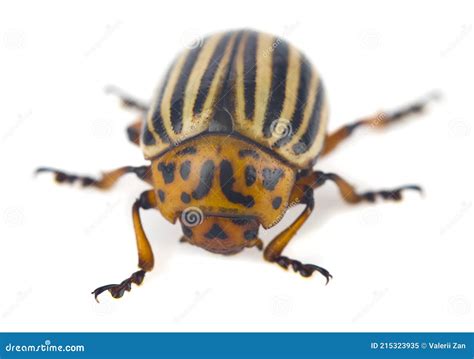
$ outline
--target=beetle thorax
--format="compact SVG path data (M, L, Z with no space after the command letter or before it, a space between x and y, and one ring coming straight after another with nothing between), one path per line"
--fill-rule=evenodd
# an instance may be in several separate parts
M209 134L183 143L153 161L152 166L153 182L158 198L158 208L165 218L174 223L183 212L192 209L206 216L212 216L238 218L247 217L255 218L263 227L268 228L276 224L286 211L289 198L295 179L295 170L274 156L245 140L227 135Z

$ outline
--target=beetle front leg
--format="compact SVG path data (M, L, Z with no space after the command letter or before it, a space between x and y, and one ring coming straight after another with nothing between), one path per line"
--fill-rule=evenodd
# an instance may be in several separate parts
M129 166L125 166L114 170L103 173L101 178L97 179L87 176L80 176L72 174L68 174L62 171L53 168L45 167L38 168L35 173L49 172L54 174L56 182L61 183L69 183L80 182L83 187L94 187L103 190L109 189L124 175L128 173L135 173L139 178L148 183L151 184L151 166L141 166L137 167Z
M132 283L139 285L143 282L146 272L152 271L154 264L154 256L149 242L143 229L140 217L139 210L140 208L145 209L156 208L156 198L153 189L142 193L139 198L134 203L132 209L132 215L139 260L138 263L139 271L135 272L128 278L123 281L119 284L113 284L102 286L94 290L92 293L97 301L97 296L106 291L109 291L114 298L121 298L126 291L130 291Z
M394 111L381 112L373 116L368 117L342 127L331 134L327 135L324 147L322 151L322 156L324 156L331 152L344 140L351 136L355 129L361 127L383 128L388 125L401 120L412 114L417 114L422 113L430 101L440 98L438 93L433 93L428 96L407 106Z
M309 186L304 189L304 196L300 198L298 193L293 193L290 202L294 204L299 203L307 205L304 210L296 220L286 229L274 238L267 246L264 251L264 258L268 261L276 263L285 269L287 269L291 266L295 272L299 272L304 277L309 277L316 271L322 274L326 279L326 285L333 276L325 269L313 264L304 264L299 261L281 255L283 250L292 238L293 238L312 212L314 207L313 191Z

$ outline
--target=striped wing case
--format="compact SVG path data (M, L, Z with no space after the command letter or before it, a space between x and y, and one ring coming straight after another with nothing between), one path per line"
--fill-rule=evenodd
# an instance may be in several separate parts
M205 38L199 45L180 54L170 67L155 97L142 131L141 144L146 158L153 158L184 141L204 133L213 132L227 133L243 136L271 150L296 167L305 168L312 165L322 148L326 132L328 110L324 88L317 72L302 53L280 38L267 34L246 30L216 34Z

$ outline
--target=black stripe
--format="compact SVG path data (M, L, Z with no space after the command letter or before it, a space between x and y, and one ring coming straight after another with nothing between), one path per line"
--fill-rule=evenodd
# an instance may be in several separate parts
M288 68L288 55L289 51L288 44L284 41L278 38L273 43L272 70L271 88L263 126L263 135L268 138L272 136L271 126L272 122L279 119L282 111L285 99L286 79Z
M300 140L292 147L295 154L300 154L306 152L310 148L314 141L319 129L320 117L325 94L324 93L324 89L321 80L318 85L316 97L312 113L308 123L308 126L304 134L302 135Z
M230 202L235 203L241 204L247 208L253 207L255 203L254 199L251 195L246 196L239 192L235 192L232 188L235 181L232 165L229 161L223 160L220 165L220 183L221 189L225 196Z
M179 156L183 156L189 154L195 154L197 152L196 148L192 146L188 146L183 149L176 152L176 155Z
M215 112L209 125L209 132L217 132L232 133L234 126L234 121L232 116L235 112L235 93L236 83L235 85L236 77L236 54L244 31L240 31L235 36L235 40L231 52L226 73L223 77L223 85L216 101ZM229 33L233 35L234 33Z
M161 115L161 105L164 94L173 66L171 65L166 74L162 84L152 117L152 125L154 130L159 136L163 143L170 143L170 140L168 134L164 125L162 116Z
M251 157L255 159L259 159L259 155L255 150L249 149L242 149L244 150L240 150L239 153L240 158Z
M308 95L310 91L310 85L312 74L312 67L309 61L301 54L300 67L300 74L299 79L298 92L295 105L295 110L292 117L291 124L291 131L285 136L281 138L275 142L274 147L278 148L286 144L291 140L293 136L298 130L303 120L304 115L304 111L308 100Z
M243 68L244 70L244 87L245 109L246 119L253 119L254 115L255 105L256 79L256 59L257 51L258 33L254 32L249 32L246 45L244 52L244 56L243 60L244 64Z
M184 64L182 68L171 99L170 112L171 110L171 122L173 130L177 134L181 132L183 123L182 113L184 104L185 90L187 84L193 67L201 50L204 44L189 51Z
M223 57L228 43L233 33L229 32L223 36L216 47L208 65L202 77L199 89L193 110L194 114L198 114L201 113L216 72Z
M220 104L219 108L225 109L228 114L235 114L236 89L237 69L237 52L243 37L246 31L239 31L236 36L230 58L229 63L228 71L226 77L225 86L223 86L218 102ZM233 127L233 120L231 116L228 116L232 122L232 129Z
M208 160L201 166L200 177L200 181L198 186L192 193L192 197L195 199L201 199L207 195L211 189L214 175L214 170L215 168L213 160Z

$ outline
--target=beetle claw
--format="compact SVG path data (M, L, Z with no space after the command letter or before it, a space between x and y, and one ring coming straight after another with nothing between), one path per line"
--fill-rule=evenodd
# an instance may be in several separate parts
M371 191L360 194L360 198L366 201L371 203L375 202L377 196L383 198L381 199L399 201L402 199L402 191L407 190L412 190L417 191L421 194L423 194L423 191L421 187L417 185L406 185L395 189L391 190Z
M119 284L115 284L105 285L98 288L91 292L94 296L95 300L99 303L98 296L105 291L109 291L112 297L117 299L122 297L126 291L131 291L131 287L132 283L139 285L142 283L145 275L145 270L139 270L131 275L131 276L123 281Z
M288 269L290 265L295 272L299 274L304 277L311 277L314 272L316 271L323 275L326 279L326 286L332 277L332 276L327 270L323 268L313 264L304 264L297 260L291 259L284 256L280 256L274 261L278 264L285 269Z

